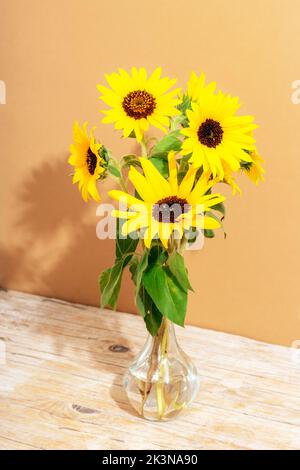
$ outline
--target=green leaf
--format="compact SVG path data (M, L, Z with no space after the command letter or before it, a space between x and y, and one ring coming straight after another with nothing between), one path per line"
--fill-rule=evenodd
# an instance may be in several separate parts
M172 273L176 278L178 282L185 291L190 290L194 291L189 281L188 276L187 269L186 269L183 256L176 251L173 251L169 257L167 261L167 264L169 268Z
M222 224L219 217L217 215L210 211L206 211L205 214L205 216L212 218L218 222L218 223L222 225ZM212 207L211 209L213 209Z
M107 167L109 160L109 153L105 146L101 146L98 152L99 156L103 159L103 163L105 167Z
M145 306L147 312L144 318L145 323L148 331L152 336L156 335L160 327L162 320L163 316L162 315L153 302L151 298L143 288L144 295L143 296L143 302Z
M116 263L113 267L103 271L99 278L99 282L102 295L101 296L101 307L108 305L115 309L116 307L121 285L122 275L124 267L124 260L122 259Z
M131 275L131 277L134 283L135 285L136 283L136 277L137 267L139 263L139 257L135 255L131 259L129 268Z
M178 138L180 134L178 130L171 132L160 140L160 141L156 143L151 152L151 157L158 157L158 156L162 157L167 158L168 152L172 150L177 151L181 150L181 142L179 138Z
M148 265L148 258L149 254L148 250L146 251L145 251L140 261L137 266L135 279L136 285L136 289L138 293L139 291L141 286L142 278L144 271L147 269Z
M132 279L135 285L135 302L137 306L139 312L143 317L147 314L141 296L141 291L143 287L141 284L142 278L143 273L148 266L148 257L149 253L147 249L139 261L136 255L132 260L130 264L130 270Z
M188 158L184 157L180 158L179 161L180 163L178 171L178 182L181 183L189 168L189 164L188 162L190 158L190 155L188 155Z
M185 114L187 109L191 109L191 100L189 96L188 95L184 95L182 100L180 104L176 107L182 112L180 113Z
M142 284L142 277L145 270L148 266L148 258L149 252L148 249L139 261L137 256L133 257L130 264L130 270L132 277L133 281L136 286L136 294L135 299L136 305L140 314L144 319L147 329L152 336L156 335L161 323L162 319L162 315L157 308L149 295Z
M190 227L189 229L185 231L185 236L187 240L189 245L191 245L196 241L199 234L199 231L194 227Z
M166 260L167 260L168 256L167 251L163 248L159 242L157 243L156 244L155 241L150 250L148 258L148 262L149 266L154 264L157 263L163 265Z
M99 282L101 293L101 307L108 305L115 309L116 307L121 285L123 271L132 258L139 240L138 238L134 239L129 236L125 238L121 237L120 224L120 219L117 219L116 249L116 260L114 266L102 272L99 278Z
M161 174L164 178L167 178L169 176L168 161L163 157L151 157L149 159Z
M105 270L100 274L98 281L99 279L99 283L101 292L103 292L107 285L110 277L110 273L112 268L109 268Z
M222 223L225 216L224 214L221 218L221 219L214 214L213 212L209 211L207 211L205 215L209 216L209 217L213 218L218 221L221 225L220 224L220 229L223 230L224 238L228 237L225 231ZM205 235L205 231L204 230L204 235L208 237L206 238L213 238L215 235L213 231L212 230L208 230L208 232L212 232L213 234L212 236L208 236L211 234ZM211 207L211 211L213 209L215 209L215 207ZM225 212L225 207L224 210Z
M139 241L139 238L130 236L124 237L121 235L121 229L122 225L125 221L126 220L117 218L116 233L116 258L117 260L124 256L124 255L129 253L133 254L134 253L136 248ZM131 257L127 259L127 265L131 258Z
M135 285L135 302L138 308L140 314L144 317L146 313L145 307L141 298L142 281L142 277L144 272L148 266L148 255L149 253L147 249L144 253L140 260L135 259L131 262L130 269L132 279Z
M144 319L146 327L149 332L152 336L157 335L162 319L162 315L143 285L143 276L149 265L153 265L155 263L164 263L167 255L163 249L158 245L154 245L150 250L146 250L139 261L137 255L132 258L130 265L130 271L134 282L136 286L136 293L135 300L139 313Z
M200 167L197 171L195 178L195 183L193 184L196 184L200 178L203 173L203 167ZM211 189L207 191L206 194L210 193L211 191Z
M215 236L215 234L213 230L209 229L204 229L204 236L207 238L214 238Z
M128 137L131 138L136 138L135 131L133 130L129 135Z
M224 217L226 213L226 212L224 203L222 202L221 202L217 204L212 207L211 206L211 210L214 210L220 212Z
M143 285L142 285L137 295L136 300L136 304L139 312L145 321L146 327L149 332L152 336L156 335L161 323L162 319L162 315L157 308L152 299L147 292Z
M178 325L183 326L186 314L187 298L187 293L180 285L168 267L162 266L156 263L147 269L143 276L143 283L147 292L154 302L159 311L166 317Z
M252 164L252 162L245 161L241 160L240 163L240 168L246 171L250 171ZM247 153L251 154L250 153L249 150Z

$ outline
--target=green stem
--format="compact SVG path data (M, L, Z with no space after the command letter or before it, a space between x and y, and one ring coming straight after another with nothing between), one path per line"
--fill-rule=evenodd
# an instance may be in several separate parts
M179 251L180 254L183 255L186 245L187 242L185 236L183 236L180 242Z
M175 252L178 248L178 242L179 242L175 237L173 232L169 240L168 247L168 254L171 255L174 250Z
M118 182L122 190L126 192L128 191L126 183L122 175L119 179L118 177Z
M174 118L171 118L170 121L170 130L171 132L177 129L177 127L176 122Z
M142 156L147 158L148 154L147 156L147 147L144 135L140 143L141 148L141 152Z
M166 410L165 389L165 379L164 381L165 373L165 369L164 358L166 357L168 350L168 342L169 338L168 325L168 320L164 317L162 326L163 330L163 334L160 347L160 362L159 377L158 381L156 385L156 392L158 412L158 419L162 419L164 415Z

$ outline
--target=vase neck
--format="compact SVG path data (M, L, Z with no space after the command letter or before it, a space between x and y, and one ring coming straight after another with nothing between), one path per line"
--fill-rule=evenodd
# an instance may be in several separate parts
M175 330L173 322L172 322L165 318L163 318L162 322L157 334L153 337L149 337L149 344L154 354L156 354L159 356L164 356L172 351L174 352L178 349L178 345L176 337Z
M165 317L163 317L161 325L157 334L158 335L162 336L166 335L170 336L170 339L176 338L175 332L174 323L169 320Z

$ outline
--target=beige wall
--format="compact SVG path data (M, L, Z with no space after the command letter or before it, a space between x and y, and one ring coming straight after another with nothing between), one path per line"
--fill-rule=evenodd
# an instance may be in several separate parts
M291 83L300 77L299 0L212 0L208 2L199 0L106 1L98 0L0 0L0 80L4 80L7 87L7 105L0 105L0 133L1 163L0 282L2 286L90 304L98 304L97 274L113 261L113 243L109 241L100 242L95 236L96 204L84 205L76 188L71 185L67 160L72 124L75 118L96 123L100 120L98 94L95 86L105 72L110 72L119 66L145 65L150 70L161 64L167 74L179 77L179 85L184 84L191 69L202 70L224 90L240 96L244 104L244 113L253 113L260 124L257 134L260 150L266 159L267 181L257 188L243 178L244 196L228 198L226 228L229 237L207 241L204 251L186 254L195 293L190 297L188 321L194 324L274 342L289 344L300 337L299 266L300 240L299 203L300 149L299 140L300 107L291 103ZM101 125L98 134L117 154L130 150L130 143L125 144L109 125ZM128 280L122 291L119 309L133 311L132 288Z

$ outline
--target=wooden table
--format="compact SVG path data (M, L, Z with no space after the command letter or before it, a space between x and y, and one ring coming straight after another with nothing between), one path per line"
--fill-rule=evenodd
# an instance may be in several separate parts
M202 386L194 405L175 421L163 423L149 422L138 417L128 403L122 387L122 377L126 367L142 346L146 337L142 320L136 315L113 312L52 299L4 290L0 292L0 330L2 357L0 367L0 449L9 449L218 449L300 449L300 360L294 349L267 344L236 336L189 326L184 329L176 329L182 346L195 362L201 375ZM6 348L6 361L4 361L4 348Z

